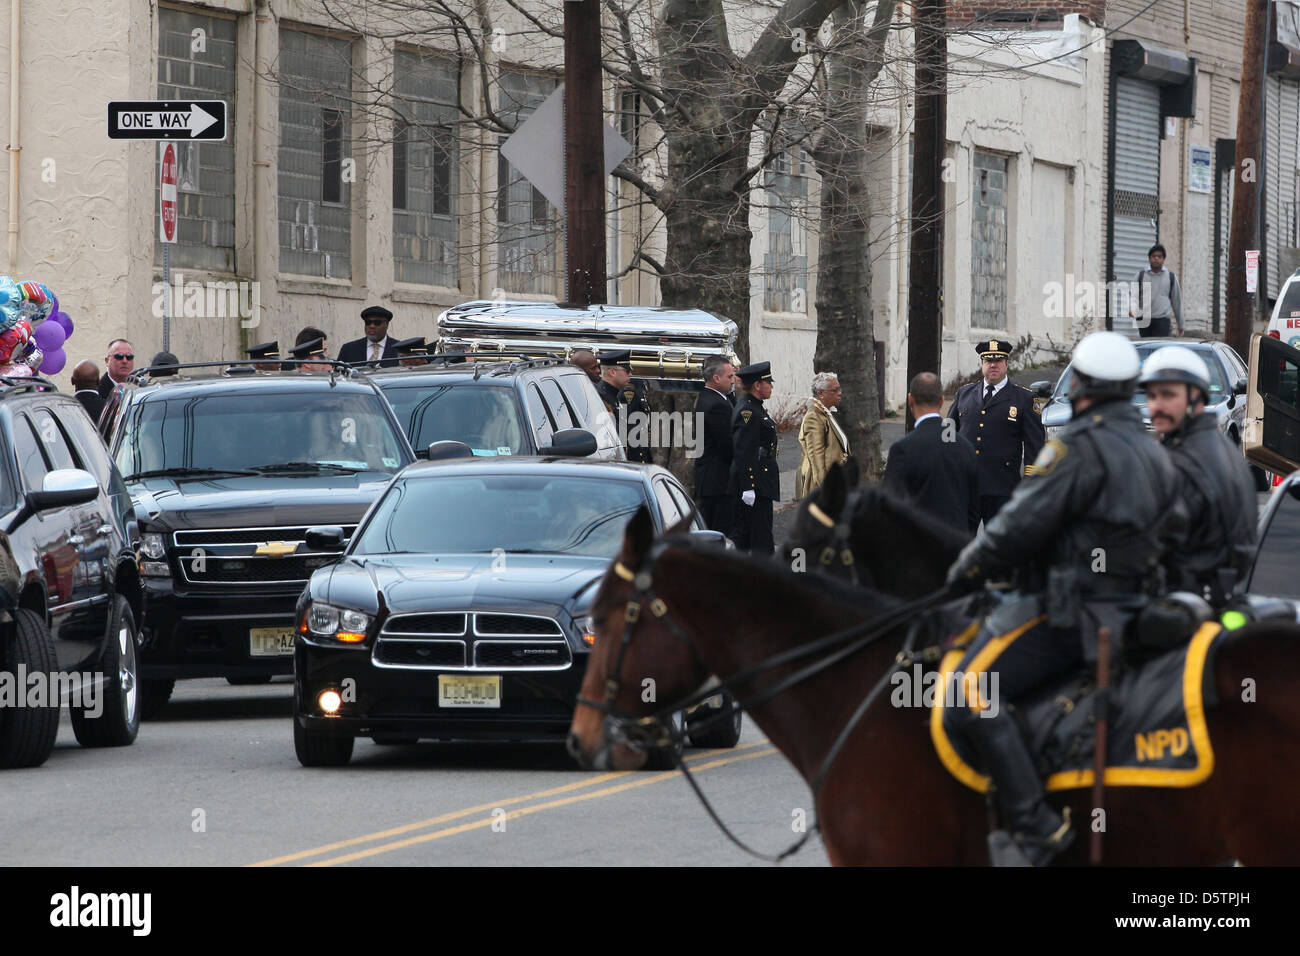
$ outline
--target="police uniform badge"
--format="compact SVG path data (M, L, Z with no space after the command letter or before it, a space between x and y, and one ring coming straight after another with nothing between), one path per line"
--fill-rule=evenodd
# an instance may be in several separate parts
M1068 448L1064 443L1054 438L1048 440L1043 446L1033 464L1026 469L1026 474L1043 476L1049 474L1055 469L1068 453Z
M753 413L751 410L742 410L740 413L743 423L747 425L750 421L752 417Z
M1014 405L1009 407L1008 412L1009 420L1017 420L1018 407Z
M624 390L623 395L626 402L630 404L635 398L636 393L634 389L629 388L629 389Z

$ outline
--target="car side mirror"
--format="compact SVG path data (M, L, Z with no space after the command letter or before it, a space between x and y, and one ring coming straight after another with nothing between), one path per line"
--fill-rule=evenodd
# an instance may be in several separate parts
M314 552L340 551L345 547L347 540L343 528L338 526L309 527L305 534L305 542L308 549Z
M690 532L691 536L706 543L725 548L728 540L723 532L715 530L705 529L697 529Z
M1036 397L1045 398L1051 398L1053 383L1049 381L1040 381L1031 384L1030 389Z
M460 458L471 458L475 456L471 447L463 442L452 440L440 440L430 444L423 457L430 461L435 461Z
M21 506L4 530L6 534L11 534L20 526L36 514L43 511L86 503L94 500L99 495L100 487L93 475L81 469L58 469L45 474L40 491L29 491L24 494Z
M1232 384L1232 395L1243 395L1247 393L1248 389L1248 379L1244 376L1239 376Z
M572 457L586 457L595 453L597 449L596 437L589 430L577 428L558 430L553 434L552 443L548 446L539 448L537 453L541 456Z

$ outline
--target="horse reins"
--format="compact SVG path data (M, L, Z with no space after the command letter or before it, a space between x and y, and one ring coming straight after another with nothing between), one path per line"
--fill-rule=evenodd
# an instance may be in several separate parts
M841 564L848 568L851 582L856 586L860 583L854 554L850 545L852 517L856 514L858 501L862 493L862 487L858 486L850 491L838 519L832 519L814 502L808 502L807 512L818 522L831 530L830 540L819 555L820 564L828 570L837 558Z
M840 644L852 642L803 667L758 694L743 701L733 693L735 709L752 709L836 664L883 637L908 618L914 618L950 596L947 587L919 599L898 606L873 619L773 655L652 714L640 717L618 710L614 705L621 691L623 664L643 607L648 607L676 639L685 644L699 667L708 672L690 638L670 616L666 603L653 592L652 572L660 557L672 544L671 539L656 541L641 568L634 572L616 560L612 571L621 579L634 585L635 593L625 604L624 630L613 674L606 682L604 701L598 702L579 696L576 703L594 708L606 718L607 745L621 743L637 748L675 748L680 734L667 719L774 668L833 649ZM903 647L886 672L866 695L824 758L812 780L814 814L822 783L854 730L898 669L909 667L918 660L937 660L939 648L926 648L919 656L912 653L918 627L914 621ZM754 857L776 863L798 851L819 826L817 822L790 846L776 856L762 853L742 842L722 821L683 761L675 761L712 820L734 844ZM701 720L696 729L732 717L732 709Z

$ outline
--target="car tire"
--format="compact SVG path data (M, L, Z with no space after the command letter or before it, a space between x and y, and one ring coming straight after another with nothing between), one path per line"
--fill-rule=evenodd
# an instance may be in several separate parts
M684 715L680 712L673 714L672 722L676 733L676 746L649 749L643 769L657 771L674 770L679 766L684 755L686 733Z
M722 710L716 710L711 707L702 707L689 717L687 724L690 746L698 748L719 749L730 749L736 746L740 738L743 720L743 712L735 706L734 698L727 690L720 694L722 698ZM733 710L732 720L716 720L709 726L700 731L691 730L691 724L698 725L707 719L713 719L721 712L729 709Z
M272 681L272 675L266 675L236 676L226 678L228 684L232 686L250 686L267 684Z
M140 722L138 667L138 635L133 613L124 596L116 595L110 620L109 637L100 664L104 679L98 716L92 716L85 710L73 708L70 712L72 727L77 740L84 747L109 747L130 745L137 738Z
M60 706L57 700L51 706L48 702L44 707L7 707L0 711L0 768L38 767L45 762L54 748L59 724ZM20 665L27 673L55 674L58 669L52 639L44 618L32 611L20 607L12 613L15 619L11 635L1 639L0 658L8 672L15 675Z
M159 716L166 706L173 692L175 684L175 679L145 679L140 682L139 706L141 719L149 720Z
M302 727L295 717L294 724L294 745L299 762L305 767L338 767L346 765L350 761L354 748L355 738L349 736L339 737L315 733Z

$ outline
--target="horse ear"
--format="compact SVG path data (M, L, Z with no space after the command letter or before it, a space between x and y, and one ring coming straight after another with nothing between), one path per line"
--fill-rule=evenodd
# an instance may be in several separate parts
M848 489L845 470L838 462L831 465L817 493L820 506L829 515L838 516L844 506Z
M860 471L859 466L856 460L853 456L849 456L844 464L844 468L848 487L851 488L857 487L860 483Z
M692 519L691 515L686 515L679 520L675 525L665 530L664 537L682 534L690 533Z
M626 567L634 569L642 563L642 559L650 548L654 538L654 526L649 510L645 505L641 505L626 527L623 543L619 559Z

